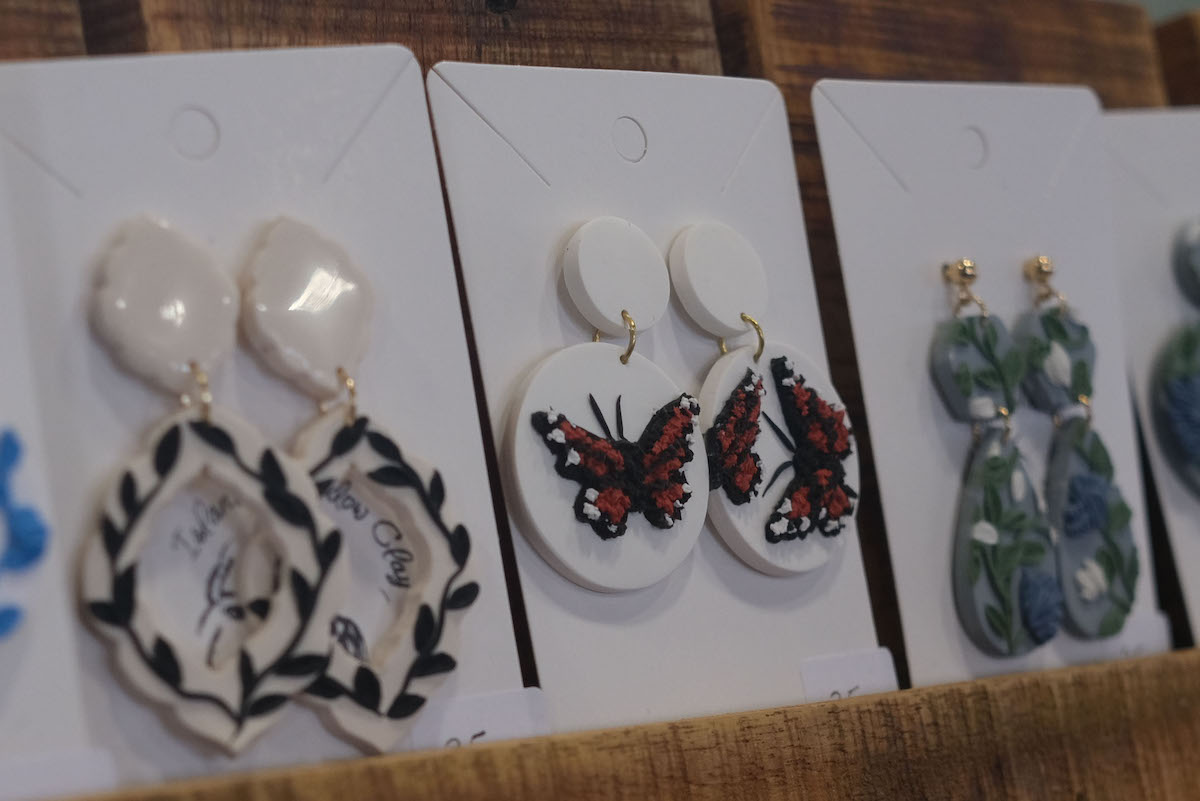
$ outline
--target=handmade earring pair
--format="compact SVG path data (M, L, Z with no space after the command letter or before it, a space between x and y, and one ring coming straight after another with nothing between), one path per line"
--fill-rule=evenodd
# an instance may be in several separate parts
M1154 422L1161 446L1179 475L1194 493L1200 494L1200 324L1192 324L1175 333L1159 352L1152 375L1151 399ZM1174 273L1179 286L1191 303L1200 304L1200 219L1187 224L1179 233L1174 248Z
M563 260L563 278L569 298L596 331L593 343L572 346L540 362L525 381L507 429L512 479L536 548L550 564L579 585L604 592L648 587L672 572L693 548L708 511L722 537L751 567L782 576L814 568L828 559L827 547L812 540L805 548L798 545L812 529L832 538L853 508L843 462L851 454L844 414L819 398L799 372L810 364L799 351L770 342L769 360L791 438L774 426L786 453L769 486L791 466L797 471L785 488L766 504L759 493L763 463L755 450L765 384L757 367L767 346L758 321L745 310L766 307L765 273L748 243L725 225L695 226L681 233L672 248L670 274L653 240L630 222L607 216L585 224L570 238ZM704 405L675 385L654 363L633 351L640 335L663 315L669 300L671 278L692 317L719 338L756 330L760 343L725 355L710 373L700 394L724 405L710 427L702 417ZM602 333L628 336L627 347L598 342ZM580 422L594 419L604 435L593 434ZM709 453L699 432L708 427ZM627 438L626 430L642 432L635 442ZM613 409L611 428L604 409Z
M131 682L193 732L236 752L272 724L290 699L301 694L322 709L336 732L381 751L393 745L425 698L414 691L455 666L438 645L451 638L456 621L445 612L470 605L479 589L473 583L456 585L470 549L467 531L443 523L444 487L439 473L402 455L394 439L356 411L356 386L351 376L365 350L373 301L368 282L343 251L308 227L284 218L269 226L248 267L240 314L249 342L268 366L326 405L346 392L349 400L324 409L297 437L292 457L268 444L253 426L213 403L208 377L234 348L239 311L239 289L198 246L162 224L143 219L125 225L102 261L92 307L93 327L120 364L182 400L183 408L155 426L148 449L130 460L105 498L99 531L87 541L82 566L82 597L93 621L114 647L114 659ZM364 600L378 598L379 564L388 562L394 595L382 605ZM191 520L180 526L177 507L191 499Z
M1113 480L1113 467L1104 444L1091 425L1092 372L1096 353L1088 332L1050 282L1053 264L1040 256L1026 264L1023 275L1034 287L1034 309L1019 320L1014 339L971 288L977 277L975 265L967 259L943 267L943 279L954 288L953 319L938 327L931 352L932 376L951 415L973 425L975 440L959 501L953 561L953 586L959 619L972 642L986 652L1000 656L1019 656L1054 638L1064 620L1074 635L1089 639L1110 636L1121 629L1132 605L1138 565L1129 525L1130 512ZM1023 390L1034 407L1053 416L1056 428L1047 462L1044 503L1037 497L1013 438L1012 417ZM979 310L975 315L962 314L973 305Z

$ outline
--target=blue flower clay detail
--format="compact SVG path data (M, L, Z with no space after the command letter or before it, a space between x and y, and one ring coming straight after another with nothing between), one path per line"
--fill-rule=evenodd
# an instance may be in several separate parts
M1063 529L1067 537L1076 538L1105 528L1108 522L1108 506L1107 499L1109 488L1108 482L1100 476L1090 473L1080 473L1071 478L1068 487L1067 505L1063 515Z
M1188 376L1180 376L1166 383L1166 412L1171 428L1177 439L1179 445L1190 461L1200 463L1200 374Z
M1063 595L1055 578L1044 572L1026 569L1022 571L1018 592L1020 612L1024 625L1037 645L1041 645L1054 637L1060 627L1063 616Z
M0 573L27 570L44 555L48 533L47 527L40 515L31 507L16 504L12 498L10 485L12 476L21 457L21 447L16 435L12 430L6 429L0 435L0 529L6 533L0 540L5 544L0 554ZM0 639L15 630L22 618L22 611L16 606L0 606Z

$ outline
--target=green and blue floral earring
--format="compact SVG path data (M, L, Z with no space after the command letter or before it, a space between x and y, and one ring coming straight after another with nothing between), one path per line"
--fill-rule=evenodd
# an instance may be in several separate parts
M1024 264L1023 275L1034 286L1034 309L1021 318L1015 333L1029 364L1023 385L1033 407L1054 416L1055 429L1046 470L1045 497L1059 564L1068 630L1088 640L1112 636L1122 629L1133 604L1139 563L1130 528L1131 512L1114 480L1114 469L1106 447L1092 425L1092 377L1096 351L1087 326L1077 319L1063 295L1049 284L1055 267L1050 259L1040 255Z
M1152 375L1151 399L1154 421L1160 444L1179 475L1194 493L1200 494L1200 324L1192 324L1174 333L1159 353ZM1177 281L1187 298L1200 305L1200 220L1195 220L1183 228L1176 242L1174 257L1174 269Z
M954 289L953 318L939 325L930 351L933 380L951 416L973 426L975 445L968 462L955 528L952 568L955 604L962 627L975 646L992 655L1007 657L1025 654L1056 636L1062 620L1062 594L1056 578L1055 555L1047 522L1014 440L1011 415L1017 405L1026 361L1001 321L990 315L984 302L970 289L977 277L975 263L965 259L943 266L943 277ZM972 305L978 308L978 314L964 314Z

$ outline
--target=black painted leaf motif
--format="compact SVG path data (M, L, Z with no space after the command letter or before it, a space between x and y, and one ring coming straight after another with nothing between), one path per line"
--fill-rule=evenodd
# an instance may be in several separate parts
M265 695L255 700L249 707L246 713L247 717L254 717L268 714L276 710L287 702L288 697L284 695Z
M378 710L381 697L381 689L379 679L371 669L365 666L360 666L356 672L354 682L353 698L359 705L371 710Z
M368 431L367 436L370 447L380 456L388 461L397 462L402 461L400 450L390 438L376 431Z
M311 653L295 655L281 661L275 671L278 675L293 676L306 676L324 671L329 661L329 654L322 654Z
M301 621L307 621L315 604L315 596L311 586L305 578L295 569L291 570L291 587Z
M397 696L389 708L387 714L390 719L402 719L410 716L420 709L425 701L425 697L418 695L409 693L405 693Z
M414 664L412 675L416 677L435 675L452 671L456 666L456 661L448 653L437 653L419 657Z
M266 618L270 611L271 606L271 602L269 598L259 598L248 602L247 607L250 612L261 619Z
M277 458L271 449L267 448L263 451L260 461L260 471L263 484L268 487L275 489L282 490L286 488L287 482Z
M264 498L275 514L293 526L309 529L313 529L313 519L310 511L305 503L301 499L282 488L269 487L264 488Z
M333 485L334 481L333 479L325 479L320 481L316 482L316 487L318 492L318 496L324 496L327 492L329 488Z
M436 625L433 610L428 604L421 604L414 629L414 645L418 652L422 654L428 653L436 644L434 638Z
M466 527L460 524L451 533L449 541L451 554L456 564L461 567L465 564L470 552L470 539Z
M252 694L255 682L255 673L252 661L247 651L242 649L239 655L239 674L241 685L241 696L244 702Z
M463 609L469 607L478 598L480 588L477 582L469 582L455 589L448 598L446 604L446 609Z
M235 450L233 439L224 429L202 420L189 422L190 427L195 434L213 448L226 453L233 454Z
M134 605L134 598L136 583L136 565L132 565L113 579L113 595L112 604L115 616L123 625L131 619Z
M353 425L343 426L334 437L331 445L330 456L339 457L353 449L361 439L367 427L368 419L364 416L357 418Z
M340 549L342 536L340 531L334 529L321 544L318 551L318 559L322 571L327 570L336 558Z
M111 560L115 560L125 540L125 535L119 531L109 516L105 515L101 521L101 530L104 547L106 552Z
M154 672L166 683L172 687L178 687L181 680L181 673L179 664L172 647L160 637L155 639L150 664Z
M119 491L121 504L127 515L132 517L137 512L138 506L138 498L136 481L132 473L127 471L122 477Z
M417 477L414 471L406 466L402 467L389 465L377 469L368 473L368 478L382 485L395 487L412 486L417 483Z
M92 602L88 604L89 612L100 621L113 626L123 626L128 623L128 619L121 618L116 607L113 604L105 602Z
M335 699L346 693L344 688L335 680L323 674L311 685L307 688L306 692L311 695L326 699Z
M436 513L441 507L444 501L445 495L445 489L443 480L439 472L435 471L431 479L428 492L430 508Z
M181 433L179 426L175 425L170 428L159 440L155 450L154 465L157 475L161 477L169 473L176 463L180 449Z

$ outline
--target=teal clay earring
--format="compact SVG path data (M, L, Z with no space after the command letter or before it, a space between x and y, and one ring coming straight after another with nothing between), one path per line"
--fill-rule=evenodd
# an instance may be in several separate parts
M1194 493L1200 494L1200 324L1192 324L1173 334L1158 356L1152 375L1151 398L1154 422L1161 446L1179 475ZM1200 220L1195 220L1183 228L1176 242L1174 257L1176 279L1187 298L1200 305Z
M1130 531L1131 512L1114 481L1114 469L1105 445L1091 424L1092 373L1096 354L1087 326L1078 320L1062 295L1049 284L1054 268L1052 260L1040 255L1024 264L1024 276L1034 287L1034 310L1021 317L1016 334L1029 363L1024 385L1033 407L1054 416L1055 430L1047 465L1045 491L1048 516L1055 537L1068 629L1087 640L1111 636L1121 631L1134 601L1139 556Z
M992 656L1022 656L1055 636L1062 620L1062 595L1055 576L1055 559L1049 529L1012 434L1011 415L1017 403L1026 362L1001 321L990 315L985 304L970 288L977 276L974 263L966 259L943 266L943 277L955 290L954 317L938 326L930 353L933 381L953 418L973 425L975 445L968 462L956 521L952 566L955 603L962 627L975 645ZM962 314L974 304L979 314Z

